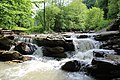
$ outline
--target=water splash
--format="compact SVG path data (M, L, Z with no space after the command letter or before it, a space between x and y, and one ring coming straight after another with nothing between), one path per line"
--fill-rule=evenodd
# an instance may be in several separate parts
M35 59L31 61L27 61L23 63L17 64L10 64L0 63L3 66L0 66L0 79L5 80L49 80L47 79L52 80L95 80L90 77L89 77L84 74L78 72L72 73L65 72L61 70L60 69L61 66L67 62L73 60L82 60L87 61L88 64L93 57L93 49L95 49L99 48L99 43L93 40L93 35L88 35L89 38L85 38L77 39L77 35L78 37L79 35L72 34L70 38L73 42L75 47L75 52L74 52L70 54L75 54L59 61L53 58L43 57L42 47L39 47L36 45L37 50L34 52L32 56L36 58ZM23 38L19 37L20 40L26 42L30 42L30 40L22 37Z
M87 50L99 48L99 43L98 42L93 40L89 38L85 39L73 39L73 43L75 47L75 51L77 52L81 51L82 52L88 51Z

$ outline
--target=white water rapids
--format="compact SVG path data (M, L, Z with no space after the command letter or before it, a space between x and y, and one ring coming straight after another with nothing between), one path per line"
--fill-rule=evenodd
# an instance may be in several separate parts
M66 62L68 61L77 59L78 60L83 60L89 63L92 60L93 56L93 50L102 50L97 48L99 48L99 42L96 41L91 38L78 39L74 37L74 38L71 37L72 40L73 38L74 47L75 45L75 50L74 55L68 58L63 58L63 59L59 61L54 59L50 57L43 57L42 52L42 48L40 47L39 46L32 56L36 58L35 59L31 61L27 61L22 63L15 64L15 63L12 64L4 62L0 62L0 80L94 80L94 79L86 75L82 72L67 72L63 71L60 69L61 65L62 65ZM31 40L27 40L31 42L33 41ZM69 53L68 51L67 55Z

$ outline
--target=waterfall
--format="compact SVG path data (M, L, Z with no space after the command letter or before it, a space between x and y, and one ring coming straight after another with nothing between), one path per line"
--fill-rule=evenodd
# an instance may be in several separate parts
M28 38L20 36L15 36L15 40L14 38L15 41L20 41L29 43L33 43L33 39L32 38Z
M89 38L84 38L86 39L73 39L73 43L75 47L75 51L77 52L81 51L79 52L84 52L88 50L93 49L99 48L99 43L98 42L93 40Z
M41 57L43 57L42 47L37 47L37 50L32 54L38 59Z
M81 34L77 35L79 34L74 35L76 34L73 35L69 38L72 38L75 49L75 55L73 55L73 59L75 59L87 61L87 63L91 63L91 61L93 58L93 52L95 49L99 49L100 43L100 42L94 40L94 35L95 35L97 34ZM84 38L80 38L80 36L84 37ZM85 35L85 37L83 36Z

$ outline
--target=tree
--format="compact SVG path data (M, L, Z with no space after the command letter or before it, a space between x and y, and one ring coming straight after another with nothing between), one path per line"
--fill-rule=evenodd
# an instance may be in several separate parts
M71 29L79 30L83 30L85 28L84 23L85 25L85 20L84 22L86 15L86 11L88 10L85 4L82 3L82 0L74 0L67 6L65 6L64 11L64 15L63 13L64 19L62 28L64 29L68 29L71 30L69 29L73 30Z
M86 30L94 30L99 27L102 27L102 24L101 24L103 21L104 20L103 17L104 12L99 8L94 7L88 10L85 22Z
M103 27L104 21L103 14L105 13L99 8L95 8L95 7L88 9L86 5L81 1L83 0L72 0L71 2L65 3L66 2L63 0L50 0L49 1L45 3L47 3L46 8L46 20L45 18L46 22L46 30L49 31L54 31L58 32L62 31L66 31L79 30L84 31L90 29L95 29L99 27ZM36 17L35 15L35 20L36 26L38 26L40 25L41 28L41 23L43 26L43 10L39 10L37 13ZM61 7L60 3L61 4L61 1L64 1L64 4L63 2Z
M94 7L96 0L83 0L83 3L86 4L87 7L90 8Z
M104 13L104 18L107 19L108 9L108 0L96 0L95 7L97 7L101 9L103 9Z
M24 27L30 27L32 24L31 25L32 21L32 17L31 19L32 15L32 9L31 11L32 5L30 0L1 0L0 3L0 27L6 28L10 29L15 26Z
M118 0L118 3L117 1L119 11L118 16L120 19L120 0Z
M119 12L119 4L118 4L120 0L107 0L109 1L108 6L108 18L110 19L114 19L118 17L117 15Z

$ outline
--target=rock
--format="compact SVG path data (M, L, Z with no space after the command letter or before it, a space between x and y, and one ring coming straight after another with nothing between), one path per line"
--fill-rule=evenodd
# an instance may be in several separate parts
M23 60L25 58L21 55L23 54L18 53L20 52L14 51L10 51L12 52L6 51L0 51L0 61L6 61L19 60Z
M101 33L96 36L95 39L96 40L104 42L103 43L100 47L100 48L104 49L115 50L113 51L117 52L118 55L120 55L120 35L119 31L109 31L107 32Z
M3 50L9 50L12 45L15 44L14 41L11 40L5 37L1 37L0 40L0 49Z
M44 47L43 47L45 51L46 49L46 53L51 53L55 54L64 53L64 48L62 47Z
M117 53L112 50L101 50L99 51L98 49L97 51L93 51L93 56L96 57L105 57L103 56L111 54L115 54Z
M108 55L104 58L93 58L92 63L92 65L87 68L87 72L92 76L99 79L104 80L108 80L114 78L119 78L120 77L119 73L120 75L120 56L112 55Z
M120 35L119 31L108 31L106 32L98 33L98 35L96 35L94 39L98 41L106 41L112 38L112 37L119 36Z
M68 56L64 53L64 48L62 47L43 47L43 55L49 57L51 57L64 58Z
M4 36L2 29L0 29L0 38Z
M67 42L63 39L54 39L45 38L41 39L36 39L33 41L37 43L36 44L39 46L52 47L56 47L57 46L62 47L66 50L64 51L74 51L74 46L72 42L71 40L71 42Z
M69 61L65 63L65 64L61 66L61 69L69 72L75 72L80 71L80 69L82 65L80 61L74 60L73 61Z
M23 61L28 61L34 59L32 56L27 56L23 55L24 57Z
M86 35L80 35L76 37L79 39L82 38L88 38L90 36Z
M18 43L15 47L14 50L19 52L24 55L28 55L33 54L33 52L37 49L34 45L28 44L24 42L22 42Z
M14 40L14 36L6 36L6 38L11 39L9 40Z
M110 31L114 31L119 30L120 22L120 18L116 19L111 23L111 24L109 28L109 29L106 30Z

